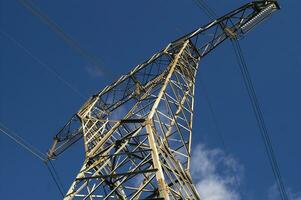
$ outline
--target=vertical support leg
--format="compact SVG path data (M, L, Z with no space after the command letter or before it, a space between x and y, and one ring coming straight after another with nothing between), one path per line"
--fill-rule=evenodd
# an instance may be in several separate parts
M146 122L146 130L148 135L148 139L150 144L150 148L152 149L152 157L154 168L158 170L156 173L156 177L158 182L158 186L160 197L166 199L164 200L169 200L168 190L165 183L164 176L161 165L158 151L155 140L154 133L151 126L151 120L148 119Z

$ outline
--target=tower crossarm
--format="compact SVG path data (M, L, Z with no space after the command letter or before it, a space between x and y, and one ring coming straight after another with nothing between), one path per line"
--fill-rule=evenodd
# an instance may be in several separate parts
M254 1L246 4L235 10L234 10L219 18L214 20L206 25L199 28L189 33L174 41L173 43L180 41L191 40L194 45L197 49L201 58L209 53L213 50L220 44L224 41L229 38L238 38L242 37L257 25L264 20L274 12L280 9L279 5L277 1L271 0L265 1Z

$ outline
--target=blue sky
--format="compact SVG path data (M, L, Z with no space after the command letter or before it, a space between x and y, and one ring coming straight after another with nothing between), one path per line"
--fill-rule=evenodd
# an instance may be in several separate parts
M71 115L77 111L87 98L101 89L112 81L112 76L116 78L125 73L163 47L170 41L208 22L207 18L192 1L185 0L121 1L65 1L33 1L35 5L55 22L82 47L91 53L102 63L103 69L97 69L85 58L69 46L37 17L33 15L16 1L1 0L0 9L0 80L0 122L46 153L52 142L52 138ZM279 200L274 187L275 182L264 149L260 136L237 65L232 47L229 40L201 61L197 80L194 131L193 139L194 159L209 163L207 168L194 167L193 171L196 184L205 195L211 195L210 190L219 191L221 196L227 196L231 199ZM301 108L300 104L301 66L300 11L301 1L281 1L282 10L251 32L241 43L272 140L284 181L292 200L300 200L301 185L300 134ZM3 135L0 135L0 154L1 158L0 173L0 192L3 199L54 199L60 199L59 194L44 165L38 160ZM79 169L83 158L83 145L79 143L54 162L62 180L67 188ZM225 1L211 0L210 4L220 16L248 1ZM213 117L205 98L206 93L212 105L215 117ZM226 149L222 144L218 129L225 138ZM238 179L239 184L234 184L233 179Z

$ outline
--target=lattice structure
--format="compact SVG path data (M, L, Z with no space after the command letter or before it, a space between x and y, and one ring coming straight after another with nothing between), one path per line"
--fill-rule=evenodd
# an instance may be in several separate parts
M89 99L56 136L53 146L49 152L49 159L57 156L79 139L83 138L86 158L81 169L66 195L64 199L200 199L194 186L189 172L190 164L192 129L195 84L195 80L198 68L198 62L218 45L228 38L240 36L248 31L278 8L278 4L273 1L261 1L247 4L175 41L127 74L123 76L113 84L106 87L100 92Z

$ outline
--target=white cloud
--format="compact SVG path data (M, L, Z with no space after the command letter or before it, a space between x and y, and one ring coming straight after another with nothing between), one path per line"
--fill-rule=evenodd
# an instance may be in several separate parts
M220 149L209 149L204 145L200 144L192 151L191 166L191 174L194 180L197 189L199 193L202 200L241 200L242 197L239 191L239 186L244 176L244 170L242 165L238 163L236 159L231 156L227 155ZM267 196L266 200L281 200L276 184L268 188ZM296 192L291 189L293 188L287 188L288 199L293 200L301 200L301 192ZM255 199L251 197L247 198Z
M200 195L202 200L240 200L241 197L238 191L238 188L242 178L243 178L243 167L231 156L226 155L222 150L218 149L208 149L203 145L199 145L192 151L191 172L192 176L196 182L196 187Z
M281 200L278 189L276 184L275 184L269 188L268 193L268 200ZM292 192L294 191L290 188L288 188L286 192L287 192L288 198L288 199L293 200L301 200L301 195L300 191L299 193Z

